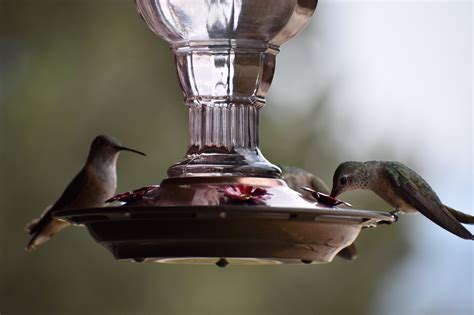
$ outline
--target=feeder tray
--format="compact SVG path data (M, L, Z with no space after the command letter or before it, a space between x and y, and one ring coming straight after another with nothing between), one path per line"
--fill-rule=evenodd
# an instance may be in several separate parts
M369 211L334 208L320 203L289 188L281 179L281 170L266 160L259 149L259 116L272 81L279 47L303 30L315 11L317 0L246 0L236 1L180 0L135 0L138 11L151 30L169 43L175 57L177 73L189 113L189 144L184 159L168 168L168 177L159 185L118 196L119 201L125 198L125 205L105 208L56 211L54 217L76 224L84 224L94 239L110 250L116 258L168 263L215 263L222 268L229 263L258 264L330 262L341 249L353 243L362 228L393 222L395 218L389 214Z
M228 264L264 264L330 262L339 251L354 242L361 229L395 221L394 216L388 213L370 211L342 209L319 204L288 188L284 180L256 178L219 177L195 178L175 178L164 180L161 186L138 190L146 193L124 195L122 200L127 200L128 204L123 206L92 209L66 210L55 212L54 217L74 223L85 225L95 240L110 250L116 259L131 259L138 262L153 262L198 264L215 263L223 268ZM255 191L257 186L260 191L253 196L237 194Z
M69 210L57 212L55 216L73 223L86 225L93 238L112 252L116 259L131 259L137 262L182 263L191 264L215 264L225 260L232 264L250 264L315 263L330 262L339 251L353 242L362 228L375 226L381 222L390 223L394 221L392 216L386 213L360 210L339 210L317 207L313 209L297 208L283 208L262 206L246 207L235 206L191 207L115 207L84 210Z

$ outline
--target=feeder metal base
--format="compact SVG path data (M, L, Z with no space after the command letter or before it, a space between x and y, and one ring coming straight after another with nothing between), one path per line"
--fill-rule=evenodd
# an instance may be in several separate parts
M216 262L225 257L228 263L249 265L262 264L299 263L315 262L319 263L330 262L339 251L353 242L363 227L373 227L381 223L390 223L395 220L391 214L371 211L332 209L281 208L262 206L202 206L176 207L159 206L155 207L110 207L106 208L69 210L56 212L55 216L75 224L85 224L94 239L111 251L116 259L129 259L137 261L168 263L207 264Z

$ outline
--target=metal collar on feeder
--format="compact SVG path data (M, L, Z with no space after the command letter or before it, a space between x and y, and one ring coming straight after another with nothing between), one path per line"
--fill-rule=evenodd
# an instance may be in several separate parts
M272 81L275 68L275 62L280 46L303 30L315 11L317 0L252 0L211 2L204 0L136 0L136 6L143 19L152 31L169 43L174 54L178 76L189 112L189 144L184 159L168 168L168 178L162 181L158 187L143 188L118 197L126 205L113 207L60 211L55 216L74 223L86 225L94 239L110 250L116 258L169 263L218 263L221 267L230 263L252 264L330 262L341 249L353 243L362 228L393 219L392 215L370 211L338 209L319 200L310 202L280 179L281 170L266 160L259 149L259 115Z

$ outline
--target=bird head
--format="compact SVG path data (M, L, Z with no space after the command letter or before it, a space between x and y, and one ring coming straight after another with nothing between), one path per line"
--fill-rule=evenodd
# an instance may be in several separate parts
M334 174L333 179L333 185L332 190L330 196L335 197L346 191L358 189L362 189L366 187L368 183L368 174L367 169L365 163L361 162L352 161L348 161L340 164L337 168Z
M93 141L91 145L88 160L99 160L103 162L113 159L117 156L120 151L128 151L136 153L141 155L146 156L146 154L142 152L129 148L122 146L120 142L116 139L112 137L105 135L98 135Z

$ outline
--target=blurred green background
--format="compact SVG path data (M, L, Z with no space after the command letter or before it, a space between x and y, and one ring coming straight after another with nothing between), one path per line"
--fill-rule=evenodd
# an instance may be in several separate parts
M0 4L1 93L0 98L0 192L0 314L290 314L369 314L386 288L386 274L398 266L413 250L404 233L409 227L405 221L394 225L363 231L358 240L360 258L351 263L336 258L332 264L304 266L217 267L140 264L116 261L81 228L70 228L54 238L34 254L23 250L29 238L22 228L28 221L39 215L44 207L55 200L85 161L90 142L100 132L120 138L124 144L148 153L148 159L122 153L118 165L118 192L126 191L149 184L157 184L165 177L167 167L181 158L185 152L187 137L187 114L174 70L173 59L166 43L149 31L137 14L132 1L114 0L52 1L2 0ZM332 125L342 123L330 115L328 99L337 92L338 85L318 82L320 93L307 102L305 111L292 111L299 103L282 104L271 94L261 116L261 149L271 162L303 167L329 181L336 166L352 156L330 140L334 133ZM346 199L361 208L389 210L379 199L368 193L347 194ZM304 34L294 41L304 43L315 40L314 34L327 34L318 19L324 20L324 8L311 24L313 35ZM382 144L366 152L368 156L389 159L393 152L390 146ZM398 153L407 162L412 161L411 153ZM284 80L278 69L275 80ZM287 67L292 67L287 58L283 59ZM290 42L283 50L292 48Z

